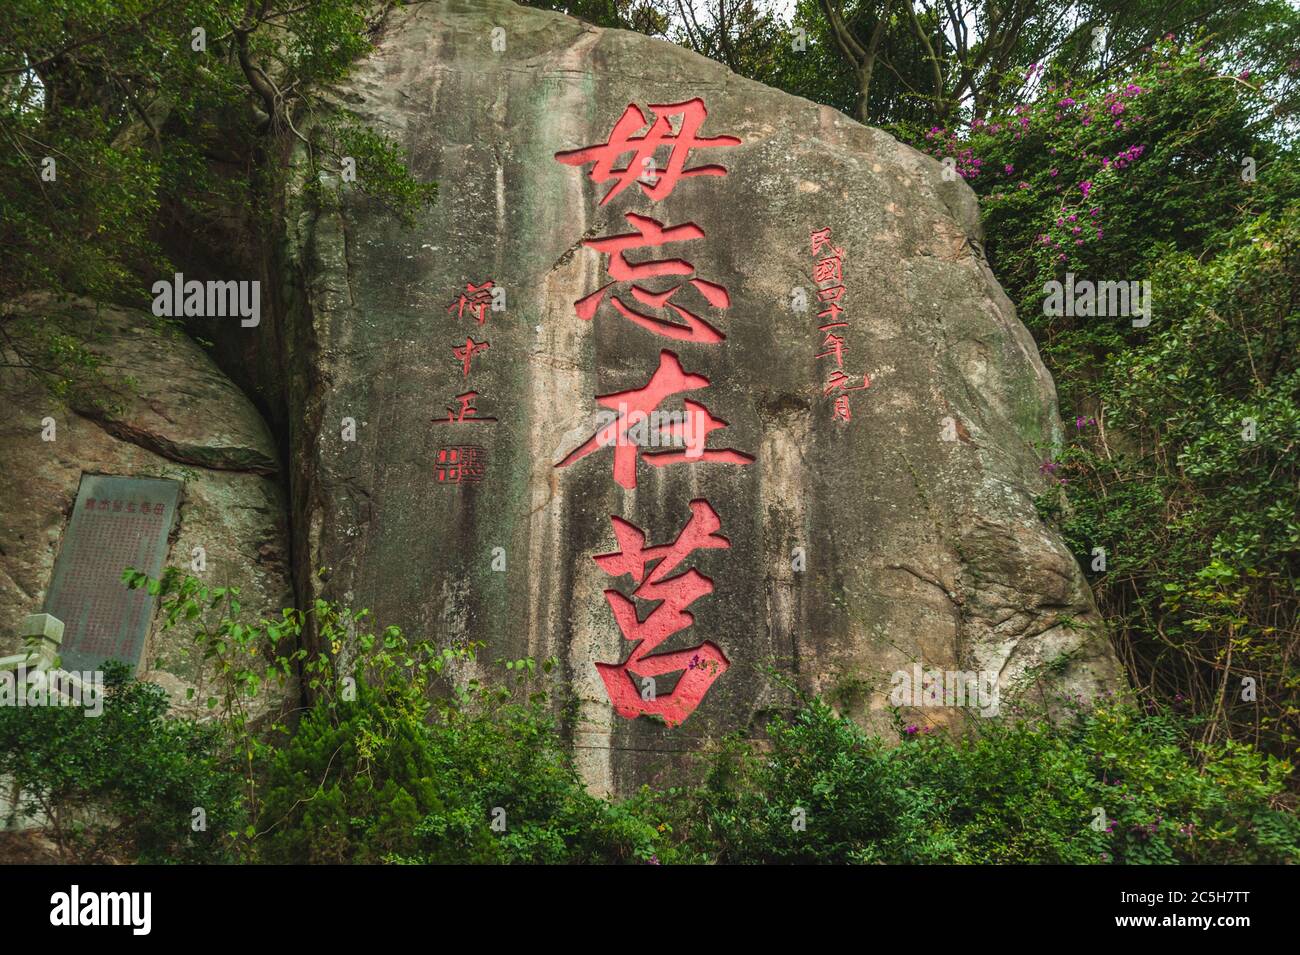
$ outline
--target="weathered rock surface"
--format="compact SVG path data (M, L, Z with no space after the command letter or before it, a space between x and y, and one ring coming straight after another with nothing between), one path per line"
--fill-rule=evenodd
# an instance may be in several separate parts
M278 470L276 447L258 412L191 340L180 334L161 334L147 314L77 300L65 305L41 299L23 305L55 316L65 331L78 337L103 360L103 373L120 397L112 410L60 408L25 371L6 369L0 375L0 397L13 412L0 423L0 498L5 502L0 517L0 655L17 651L16 626L26 613L40 612L83 473L174 479L183 482L182 500L166 563L188 568L193 547L204 547L207 567L200 576L214 586L240 586L243 609L253 617L275 615L293 603L285 502L278 484L267 475ZM187 706L185 689L203 684L197 661L183 653L192 648L190 633L182 627L164 633L156 618L141 660L141 676L165 686L178 709L205 712L202 692ZM292 686L282 693L271 692L254 714L294 695ZM43 442L41 420L55 418L55 441Z
M831 694L877 730L887 724L891 673L914 666L996 672L1002 691L1094 693L1115 683L1118 671L1078 564L1036 514L1033 496L1050 489L1039 469L1060 433L1053 382L980 253L976 198L961 182L945 182L935 161L837 113L754 83L674 46L493 0L441 0L394 12L377 47L338 94L338 101L406 146L415 175L440 182L440 202L409 231L350 183L325 182L333 202L311 203L300 187L286 212L287 255L304 286L291 312L255 333L285 336L295 364L285 379L292 419L298 579L302 588L374 609L377 621L443 640L485 640L483 659L556 656L578 704L567 726L584 772L596 788L623 792L642 781L666 781L703 739L738 729L756 735L767 712L789 701L761 669L773 660L803 688ZM695 620L656 652L716 644L730 664L682 726L616 715L595 663L621 663L630 652L602 591L632 592L630 577L612 578L591 558L616 551L612 515L644 530L648 546L673 542L699 498L715 509L730 547L694 551L673 573L696 568L714 588L689 606ZM707 441L754 457L751 465L697 461L636 469L635 489L615 483L612 448L555 466L597 429L595 396L645 387L666 348L709 385L688 395L729 424ZM629 211L669 226L695 222L704 238L630 253L631 261L680 256L730 294L730 308L712 308L690 287L674 298L726 335L714 344L667 339L622 317L606 298L592 322L577 318L574 303L609 282L608 258L580 241L629 233ZM727 175L685 177L657 201L633 184L599 204L610 187L555 154L604 143L630 103L644 110L697 98L708 108L700 136L738 136L741 145L692 151L686 165L722 164ZM845 369L871 386L852 395L852 421L834 422L814 283L810 233L827 226L844 253ZM468 444L487 452L482 481L455 485L434 478L439 450ZM485 325L447 311L467 285L491 280L506 292L504 311L487 311ZM470 389L490 423L435 424ZM490 343L467 375L452 351L469 337ZM953 709L907 711L916 723L954 720ZM661 276L642 283L659 292L680 280ZM343 440L344 419L356 419L356 441ZM804 289L808 309L794 309L794 289ZM682 411L680 393L659 410Z

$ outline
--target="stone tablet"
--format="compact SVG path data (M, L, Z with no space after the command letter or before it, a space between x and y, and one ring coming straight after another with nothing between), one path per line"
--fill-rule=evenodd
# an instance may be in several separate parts
M44 608L66 625L61 654L64 669L94 669L110 658L138 668L150 624L154 600L145 590L129 590L120 580L127 566L158 576L164 563L182 484L169 480L83 475L73 513L56 564Z

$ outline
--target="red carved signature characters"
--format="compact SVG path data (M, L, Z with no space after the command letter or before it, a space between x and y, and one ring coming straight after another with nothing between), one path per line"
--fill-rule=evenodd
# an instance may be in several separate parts
M824 396L828 396L837 390L846 391L863 390L871 385L869 376L864 375L862 383L855 387L849 387L847 382L851 381L850 376L836 370L828 377L824 390Z
M608 272L614 280L630 282L661 276L690 276L695 266L682 259L654 259L633 263L626 259L627 250L642 248L657 248L665 244L704 238L705 232L693 223L665 227L657 220L627 212L624 217L635 232L583 241L584 245L610 256ZM713 344L724 340L725 336L706 321L670 300L686 283L679 283L666 290L656 292L634 283L630 290L631 296L643 305L655 308L669 307L685 322L685 326L644 314L633 308L620 296L613 296L612 305L625 317L647 330L667 338ZM730 303L729 295L723 286L696 277L689 282L711 306L728 309ZM613 282L575 302L575 312L583 320L591 320Z
M831 330L847 328L849 323L841 318L845 308L841 305L846 291L843 281L844 249L831 246L831 228L823 228L810 232L811 254L815 257L822 255L814 264L813 279L818 286L817 297L826 307L817 316L823 321L817 329L825 335L822 344L823 351L815 355L816 359L832 358L836 366L824 383L823 397L835 395L831 420L845 422L852 421L849 392L863 390L870 386L870 376L862 375L862 384L850 387L851 376L843 371L844 355L847 350L846 337Z
M436 479L440 483L477 483L483 478L487 455L486 449L475 446L457 446L440 448L437 455Z
M466 290L446 311L455 313L455 318L460 319L467 312L481 324L485 324L487 308L494 305L495 283L490 278L478 285L467 281ZM446 425L453 424L496 423L497 418L480 413L475 403L480 394L472 389L455 396L456 405L446 406L446 417L431 419L434 424ZM474 464L486 457L482 449L464 448L471 458L469 471L463 468L445 469L440 466L448 462L446 455L451 452L459 455L458 449L443 449L439 451L438 482L448 484L479 480L483 474L481 464L474 470ZM474 358L491 347L487 341L480 342L467 335L463 346L452 346L450 350L462 369L462 378L469 379Z
M492 291L494 284L492 280L488 280L479 286L467 282L466 289L447 309L449 313L455 310L457 319L463 317L467 309L480 325L484 324L486 319L486 312L493 302Z
M717 533L721 526L719 517L707 501L698 498L690 503L691 518L673 544L645 547L645 533L620 517L610 517L620 550L592 558L606 573L616 577L629 574L637 585L632 597L657 604L643 622L638 617L635 601L613 588L604 592L624 639L635 642L624 664L595 663L616 712L625 719L649 714L660 717L670 726L680 725L698 706L713 683L730 665L722 650L709 641L688 649L656 655L652 652L668 638L692 625L695 617L686 609L696 600L713 592L713 582L693 568L671 577L667 576L696 549L729 549L729 539ZM671 693L643 693L645 680L676 672L682 673ZM647 576L645 567L656 564Z
M815 356L817 358L832 357L835 359L837 366L842 367L843 363L844 339L840 336L828 331L822 345L829 350Z
M644 388L596 396L599 404L616 412L616 419L598 430L593 436L559 462L555 467L567 467L596 450L614 445L614 481L626 488L636 488L636 466L638 457L655 467L692 461L710 461L741 465L753 463L753 456L731 449L706 449L705 445L710 432L726 426L726 422L713 417L704 405L684 400L685 419L660 428L659 436L682 439L686 448L680 451L645 451L628 435L632 429L644 423L666 398L680 393L707 387L710 382L701 375L685 373L675 353L665 350L660 353L659 366Z
M463 377L468 377L472 360L475 355L490 348L490 344L486 342L477 342L467 335L465 345L459 348L455 347L451 349L455 358L461 362L463 371Z
M480 395L474 391L469 391L455 397L460 404L459 408L447 407L447 417L431 419L436 424L481 423L492 423L496 421L495 417L480 416L477 410L473 405L474 400Z
M653 202L669 196L681 178L705 175L714 176L725 175L725 168L718 165L703 165L686 169L685 164L690 150L740 145L741 140L730 135L698 139L696 135L708 115L703 100L697 98L681 103L649 106L657 117L652 125L637 105L629 105L615 125L607 142L581 149L556 153L555 158L562 163L575 166L594 163L588 178L597 183L616 180L600 202L602 206L635 181ZM665 145L670 147L666 167L658 168L655 157L656 150ZM614 169L614 163L627 152L633 155L624 169ZM674 133L670 116L681 116L680 129ZM648 126L649 130L640 135L633 135Z

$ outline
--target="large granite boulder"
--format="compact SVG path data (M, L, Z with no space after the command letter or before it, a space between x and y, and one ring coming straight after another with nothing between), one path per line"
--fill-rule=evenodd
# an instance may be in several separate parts
M164 562L190 571L194 548L203 547L206 567L197 575L213 586L239 586L244 612L252 618L275 617L294 602L285 501L277 480L278 452L269 431L253 406L188 336L163 329L146 313L78 300L60 302L43 297L25 300L17 309L29 323L39 317L98 356L103 380L94 403L73 395L69 406L55 401L31 373L13 366L0 371L0 398L13 412L0 421L0 457L4 462L0 484L0 542L0 655L18 651L18 624L26 614L41 612L83 475L165 478L183 483L178 515ZM141 656L139 674L166 687L178 712L203 715L211 675L202 671L187 625L164 632L156 615ZM296 685L273 687L250 710L254 717L277 710L287 700L296 700ZM46 418L53 419L52 440L42 440Z
M556 656L575 701L565 720L583 771L596 789L614 791L673 778L685 756L726 731L759 734L765 715L791 699L764 667L772 663L805 690L827 693L876 730L888 725L893 674L916 667L989 673L1002 693L1095 695L1119 676L1080 567L1036 513L1035 495L1051 492L1050 455L1061 434L1052 379L981 254L975 196L931 159L830 109L768 89L675 46L494 0L436 0L393 12L376 47L337 94L338 104L403 143L416 176L440 182L440 201L409 230L346 177L324 176L317 192L298 179L285 212L284 311L254 333L293 359L283 378L291 414L296 553L301 596L330 595L422 636L487 643L477 676L501 658ZM936 724L970 716L971 707L903 708L908 721ZM635 446L684 429L688 448ZM630 429L637 408L679 415ZM623 136L622 151L594 149Z

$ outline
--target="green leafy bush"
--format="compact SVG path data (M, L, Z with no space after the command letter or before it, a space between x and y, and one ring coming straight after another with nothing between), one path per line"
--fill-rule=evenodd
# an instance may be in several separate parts
M899 745L889 746L815 699L791 717L776 719L769 728L770 751L733 743L713 756L710 775L701 787L640 796L672 822L671 831L697 856L730 863L1247 863L1300 861L1300 824L1282 801L1290 765L1231 741L1189 753L1185 720L1168 713L1143 714L1128 704L1110 703L1061 721L1001 718L982 721L974 734L956 739L904 729Z
M625 808L588 794L573 766L538 683L552 672L555 661L502 661L508 680L492 688L454 678L459 669L473 662L478 646L437 647L428 641L408 639L396 626L375 633L367 626L369 615L319 600L308 615L288 608L275 620L247 621L235 589L210 587L171 568L158 581L128 570L126 582L161 596L164 626L188 628L215 684L207 701L224 733L231 767L238 767L244 809L252 822L231 837L233 851L246 861L282 863L469 862L577 862L646 860L654 854L655 828ZM247 705L271 682L297 673L312 702L294 718L255 734L247 719ZM303 643L309 638L320 648L312 653Z
M167 717L169 701L161 686L136 680L121 663L106 666L102 714L91 717L84 708L70 706L0 707L0 779L21 784L20 813L40 819L65 859L78 861L135 860L150 863L231 861L228 834L244 825L239 777L224 757L222 726Z
M1114 622L1138 682L1213 719L1208 733L1262 741L1270 750L1293 757L1300 739L1300 672L1297 668L1300 555L1300 477L1295 450L1300 441L1300 317L1294 295L1300 280L1300 204L1276 220L1266 214L1243 224L1227 238L1222 252L1202 260L1172 252L1155 264L1152 280L1161 291L1148 341L1109 355L1097 388L1105 409L1107 433L1095 426L1077 427L1061 458L1066 485L1065 507L1048 507L1078 555L1103 545L1110 556L1105 571L1094 575L1102 605Z
M1099 546L1107 557L1091 580L1134 687L1206 717L1205 737L1250 739L1276 754L1294 759L1300 739L1297 576L1300 572L1300 481L1295 452L1300 433L1300 324L1294 290L1300 282L1300 179L1291 131L1269 101L1267 83L1231 66L1206 40L1184 45L1167 36L1123 74L1079 82L1045 79L1034 100L964 128L933 128L915 138L935 156L950 160L980 196L990 264L1034 333L1058 384L1066 425L1064 446L1043 449L1043 468L1059 485L1038 503L1087 568ZM1150 325L1134 327L1129 316L1045 314L1046 283L1065 281L1067 273L1087 281L1150 281Z
M511 689L477 689L430 704L424 686L396 678L380 688L358 683L355 699L322 699L310 708L293 731L265 747L258 835L250 848L255 858L270 862L549 863L621 861L652 855L654 829L617 805L588 794L541 699L514 703Z

